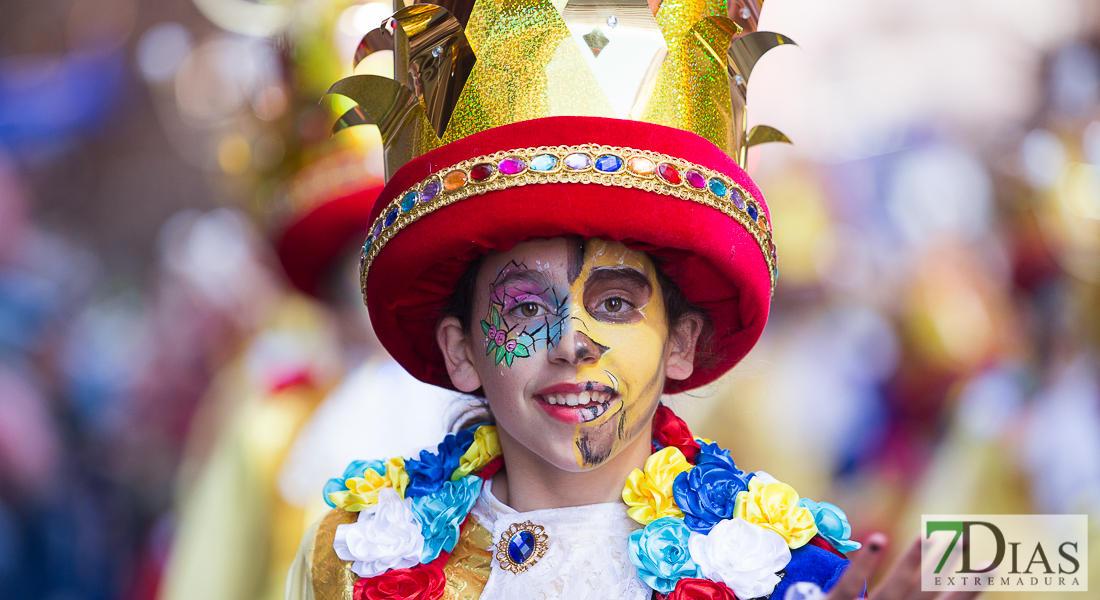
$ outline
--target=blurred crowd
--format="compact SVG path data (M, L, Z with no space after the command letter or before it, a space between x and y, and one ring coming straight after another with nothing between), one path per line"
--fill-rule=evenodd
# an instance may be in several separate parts
M328 134L343 106L323 93L330 83L350 73L358 40L393 10L388 3L328 0L257 3L246 0L0 0L0 599L280 598L282 574L304 528L322 509L320 488L359 453L404 453L439 436L463 400L413 383L378 347L357 296L355 252L363 205L382 176L380 139L370 126ZM770 53L755 73L749 118L782 129L796 145L755 148L749 166L773 208L780 275L768 328L754 353L719 383L670 402L698 434L719 441L748 469L765 468L805 493L846 507L858 537L882 529L900 542L916 537L921 513L1086 513L1100 535L1100 2L945 0L925 2L770 0L760 27L785 33L802 45ZM394 423L374 447L355 438L356 423ZM371 56L354 71L386 74L386 58Z

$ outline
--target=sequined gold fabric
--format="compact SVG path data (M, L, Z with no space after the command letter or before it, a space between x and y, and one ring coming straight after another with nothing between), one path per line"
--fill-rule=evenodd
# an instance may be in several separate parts
M741 29L725 16L725 1L701 0L666 0L656 15L669 48L669 53L656 80L655 89L641 120L693 132L720 147L730 156L736 156L735 140L728 74L725 64L725 55L733 36Z
M492 554L488 548L492 545L492 534L471 516L462 529L459 539L443 570L447 583L442 600L475 600L479 598L488 580L491 570Z
M334 86L330 92L353 96L369 119L347 119L347 126L369 122L379 125L386 147L387 176L410 160L437 147L495 127L551 116L626 117L689 131L707 139L744 165L747 144L745 90L753 63L769 49L791 41L777 34L754 31L762 2L758 0L664 0L655 16L641 0L476 0L466 22L435 5L398 2L394 46L396 80L368 82L381 90L371 94L360 86ZM614 27L634 32L610 41ZM364 40L367 49L377 46L379 40ZM615 51L604 50L610 42Z
M343 561L336 555L333 545L337 525L354 522L358 517L358 513L347 512L339 509L333 509L326 514L319 526L313 543L312 580L314 596L317 600L352 600L355 582L360 578L350 571L350 562Z

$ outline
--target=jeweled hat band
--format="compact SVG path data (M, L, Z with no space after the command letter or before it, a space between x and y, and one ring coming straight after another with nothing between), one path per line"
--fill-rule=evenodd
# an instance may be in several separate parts
M390 240L404 229L425 215L472 196L513 187L554 183L580 183L639 189L698 203L718 210L738 222L758 243L768 268L773 292L777 276L776 255L770 224L764 211L750 193L721 173L666 154L629 148L587 144L571 146L548 146L502 151L489 155L476 157L437 171L397 196L380 212L369 230L361 261L361 285L365 298L368 272L372 263Z

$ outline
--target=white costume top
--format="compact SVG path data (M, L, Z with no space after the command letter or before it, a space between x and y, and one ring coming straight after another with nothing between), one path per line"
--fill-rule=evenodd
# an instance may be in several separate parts
M628 538L631 532L643 527L627 515L627 505L622 502L518 512L499 501L491 492L491 481L487 481L470 515L490 533L495 544L512 525L527 521L543 526L548 537L546 554L524 572L516 574L501 568L494 548L491 574L480 598L484 600L528 600L557 598L575 600L604 600L612 598L630 600L648 600L654 592L640 578L628 555Z

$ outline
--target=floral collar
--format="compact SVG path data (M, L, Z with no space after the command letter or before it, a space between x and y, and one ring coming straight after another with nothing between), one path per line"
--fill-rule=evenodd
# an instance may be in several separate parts
M685 423L661 404L653 422L654 451L643 468L632 471L622 492L629 516L644 526L629 535L629 555L641 579L663 600L706 598L713 600L751 599L771 594L791 559L791 551L811 543L838 554L861 547L850 539L851 529L844 512L833 504L800 498L793 488L762 471L748 473L736 467L728 452L714 443L692 437ZM485 481L494 475L503 463L495 426L485 424L449 435L439 444L435 453L423 450L418 458L352 462L342 477L329 480L323 492L328 505L361 514L356 522L337 526L333 547L340 560L351 561L351 570L360 577L355 586L354 599L393 598L436 600L442 597L446 583L443 569Z

